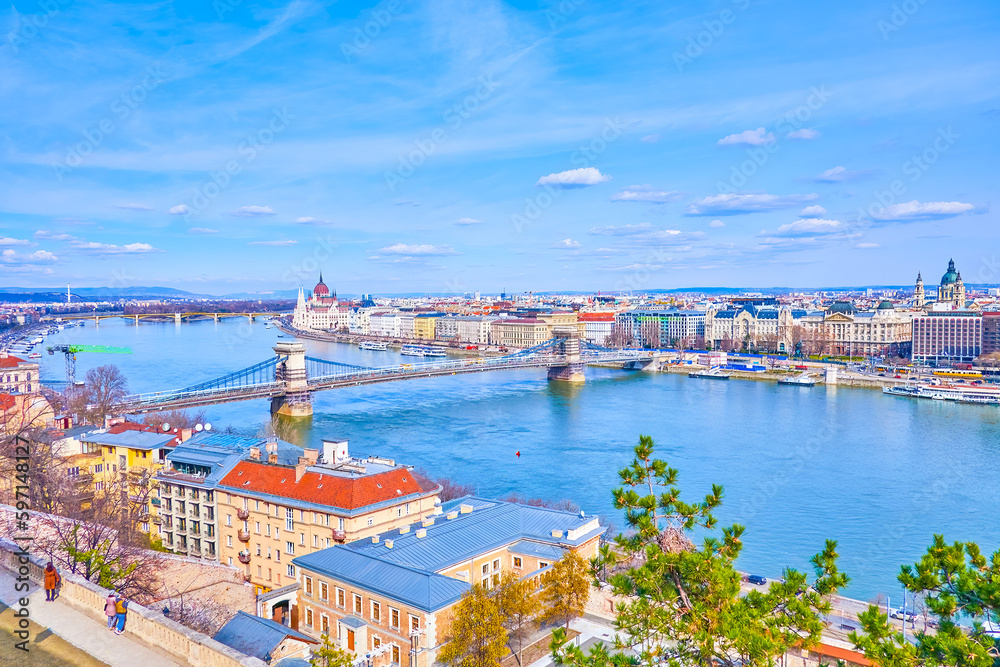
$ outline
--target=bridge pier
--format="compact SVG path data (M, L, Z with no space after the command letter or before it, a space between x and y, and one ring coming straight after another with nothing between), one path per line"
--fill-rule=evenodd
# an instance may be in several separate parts
M305 356L305 347L302 343L294 342L279 342L273 348L277 356L284 359L275 367L275 381L284 385L284 394L272 398L271 409L272 414L295 418L307 418L312 416L311 396L308 390L308 381Z
M218 323L219 321L219 315L218 313L214 313L213 315L213 319L215 323Z
M137 314L135 317L134 315L134 325L137 326L138 326L139 322L139 318Z
M174 313L174 320L176 325L177 325L181 324L182 318L180 313Z
M549 367L547 377L551 381L573 382L577 383L585 381L585 364L581 361L579 331L574 327L556 327L553 331L553 337L557 339L555 350L562 356L565 363Z

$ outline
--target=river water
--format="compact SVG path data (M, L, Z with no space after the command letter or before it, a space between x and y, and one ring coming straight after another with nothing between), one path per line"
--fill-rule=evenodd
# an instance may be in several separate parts
M1000 408L905 399L866 389L779 386L766 382L698 380L676 375L588 368L586 384L578 386L547 382L544 370L502 371L330 390L315 395L313 422L298 432L299 445L318 446L323 437L348 438L353 455L379 454L476 487L481 495L494 498L514 491L530 497L573 500L589 513L605 514L621 529L623 522L611 505L611 492L641 433L655 437L658 455L680 471L680 487L689 503L702 498L714 482L725 486L725 503L717 515L723 525L738 521L747 526L740 569L773 577L785 566L809 569L808 559L830 538L838 540L842 567L853 580L845 594L867 600L882 592L899 599L899 564L916 562L937 532L950 541L976 540L989 553L1000 547L996 464L1000 450ZM134 325L123 320L106 320L52 335L44 344L85 343L132 347L130 355L78 354L77 377L101 363L116 363L127 376L133 393L180 388L268 359L280 331L243 320ZM204 409L214 428L255 434L270 418L267 400L214 405ZM370 366L413 362L395 352L362 352L352 345L304 341L311 356ZM42 355L42 377L64 379L63 357Z

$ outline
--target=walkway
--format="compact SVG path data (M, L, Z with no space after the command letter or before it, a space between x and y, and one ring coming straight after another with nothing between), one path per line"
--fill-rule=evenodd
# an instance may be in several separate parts
M187 667L186 663L180 663L131 638L128 634L116 635L99 622L60 601L46 603L44 590L37 588L29 595L31 620L111 667L134 667L138 665L145 667ZM0 598L6 606L13 606L23 593L16 593L14 575L4 567L0 567Z

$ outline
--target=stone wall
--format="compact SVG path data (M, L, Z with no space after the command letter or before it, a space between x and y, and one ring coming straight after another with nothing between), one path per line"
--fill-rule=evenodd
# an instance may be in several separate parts
M130 601L125 631L135 639L166 652L180 661L195 667L265 667L265 663L259 659L247 656L218 642L204 634L197 632L140 605ZM101 623L106 624L104 612L105 599L110 592L72 573L62 572L62 585L59 600ZM0 538L0 565L15 573L27 566L29 576L35 584L42 585L46 560L35 556L17 556L20 547L9 541Z

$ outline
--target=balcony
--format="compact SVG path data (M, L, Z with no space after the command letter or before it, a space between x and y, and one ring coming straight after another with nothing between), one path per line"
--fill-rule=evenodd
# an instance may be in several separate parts
M346 531L338 529L334 529L332 532L332 536L335 541L342 543L346 541Z
M237 534L238 540L242 542L249 542L250 534L249 530L244 529L240 529Z
M154 516L153 516L151 520L153 524L157 525L161 525L162 523L162 518L158 515Z
M242 521L245 521L249 519L250 513L248 509L238 509L237 512L237 518Z
M250 552L245 550L238 554L238 559L240 563L245 564L249 564L251 559Z

